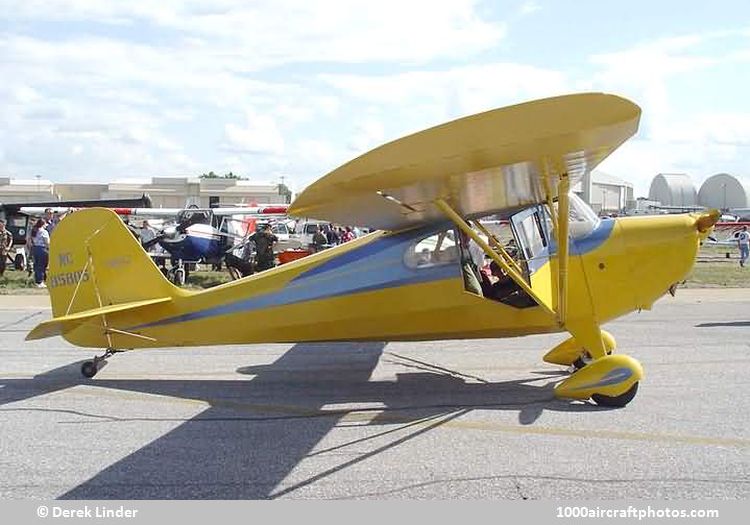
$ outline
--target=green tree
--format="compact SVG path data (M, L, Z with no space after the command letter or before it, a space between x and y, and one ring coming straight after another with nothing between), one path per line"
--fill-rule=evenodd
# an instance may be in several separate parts
M281 183L277 185L279 195L284 196L287 204L291 203L292 191L283 183Z
M199 176L199 178L212 179L216 179L220 178L227 179L244 180L248 178L236 175L231 171L224 175L219 175L212 171L207 172L209 173L204 173Z

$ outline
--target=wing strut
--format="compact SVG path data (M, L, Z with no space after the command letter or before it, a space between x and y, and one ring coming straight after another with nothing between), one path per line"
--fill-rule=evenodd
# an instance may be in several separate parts
M556 315L538 296L522 276L499 255L466 223L462 217L458 214L442 199L438 199L434 202L437 207L467 235L479 245L487 256L497 263L500 267L504 269L517 285L536 301L542 308L552 315Z
M563 173L559 175L558 188L558 212L556 237L558 246L558 302L557 310L559 322L564 325L566 321L568 297L569 228L569 197L570 181L567 173ZM553 215L553 210L550 210L550 214Z

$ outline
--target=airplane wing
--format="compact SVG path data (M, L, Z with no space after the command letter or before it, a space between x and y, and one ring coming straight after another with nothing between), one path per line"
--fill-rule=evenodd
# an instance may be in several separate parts
M585 93L539 100L465 117L385 144L347 163L315 182L299 195L289 209L289 215L393 230L444 219L443 213L432 204L439 199L449 202L463 216L477 216L545 201L548 194L555 195L558 174L567 173L572 184L597 165L621 144L637 131L641 108L626 99L601 93Z
M122 216L152 218L170 218L186 212L210 213L216 216L227 216L232 215L241 216L274 217L281 217L286 216L288 205L270 205L268 206L244 207L191 208L113 208L114 212Z

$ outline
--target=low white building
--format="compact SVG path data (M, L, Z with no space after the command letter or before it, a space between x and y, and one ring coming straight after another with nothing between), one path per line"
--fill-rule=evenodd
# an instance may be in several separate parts
M202 207L208 207L212 204L226 206L241 204L255 205L288 203L288 198L281 189L280 185L271 183L258 183L245 180L217 178L179 177L155 177L147 179L124 179L106 183L96 182L68 182L56 184L46 180L18 180L7 178L0 178L0 203L67 200L120 199L141 197L144 193L150 196L154 207L180 208L192 204Z
M7 204L56 200L53 182L45 179L12 179L8 177L0 177L0 204L7 203Z

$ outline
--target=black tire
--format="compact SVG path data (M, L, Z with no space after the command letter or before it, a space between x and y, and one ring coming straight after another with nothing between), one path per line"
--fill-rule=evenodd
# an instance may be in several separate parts
M232 266L228 266L227 268L232 280L237 280L242 278L243 276L241 271L237 268Z
M186 279L186 275L184 269L180 268L178 268L174 270L174 281L173 279L174 284L181 287L185 285Z
M24 269L24 259L23 255L17 253L14 259L14 269L17 271L23 271Z
M98 372L98 368L94 362L95 361L87 361L82 364L81 368L81 372L84 377L89 378L93 378L96 374Z
M634 398L638 390L639 382L635 382L626 392L618 396L609 396L597 394L593 394L591 398L597 405L609 407L624 407Z

